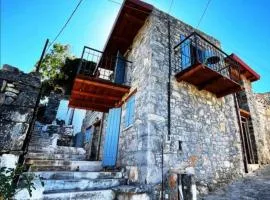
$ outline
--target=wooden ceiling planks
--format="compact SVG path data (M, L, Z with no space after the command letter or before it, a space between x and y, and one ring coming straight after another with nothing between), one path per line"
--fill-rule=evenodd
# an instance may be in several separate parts
M181 71L175 75L175 77L178 82L183 81L190 83L194 85L200 90L204 89L205 90L210 92L214 94L219 98L242 90L242 89L241 85L234 81L202 64L199 63L192 66Z
M117 107L125 94L129 93L130 87L117 84L108 81L97 79L99 78L89 77L78 76L75 79L69 103L70 107L90 110L102 112L107 112L111 108Z

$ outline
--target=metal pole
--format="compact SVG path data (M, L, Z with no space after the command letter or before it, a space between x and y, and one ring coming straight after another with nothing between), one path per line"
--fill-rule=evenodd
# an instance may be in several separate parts
M40 57L39 62L36 68L36 72L39 72L40 67L45 53L49 42L49 39L46 39L46 40L42 53Z

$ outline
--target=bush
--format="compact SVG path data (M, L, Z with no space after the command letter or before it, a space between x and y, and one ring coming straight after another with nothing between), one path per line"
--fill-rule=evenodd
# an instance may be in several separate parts
M28 192L31 197L33 188L34 190L36 189L33 182L34 179L37 178L41 179L34 174L32 173L24 173L24 167L22 166L18 166L18 167L14 169L12 168L8 168L4 167L0 168L0 200L8 200L12 198L15 194L21 190L26 189L27 189ZM13 179L17 176L21 177L20 178L20 184L16 184ZM45 184L41 181L42 187Z

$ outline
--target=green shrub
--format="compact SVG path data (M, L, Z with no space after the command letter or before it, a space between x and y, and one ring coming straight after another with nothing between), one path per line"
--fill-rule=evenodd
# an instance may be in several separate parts
M8 200L12 198L16 193L26 188L30 196L32 196L32 192L33 188L35 191L35 188L33 180L38 177L41 182L42 186L44 186L44 184L39 177L32 173L24 173L24 167L22 166L18 166L18 167L14 169L12 168L8 168L4 167L0 168L0 200ZM14 178L19 175L20 179L19 184L14 183Z

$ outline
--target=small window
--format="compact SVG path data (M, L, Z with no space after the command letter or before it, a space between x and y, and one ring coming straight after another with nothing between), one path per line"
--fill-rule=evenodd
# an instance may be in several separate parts
M135 101L135 97L134 95L130 97L126 103L126 107L125 122L125 127L128 127L133 124L134 120L134 113Z

